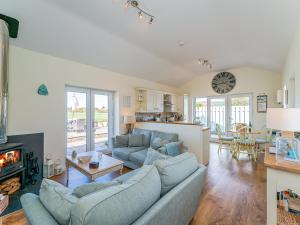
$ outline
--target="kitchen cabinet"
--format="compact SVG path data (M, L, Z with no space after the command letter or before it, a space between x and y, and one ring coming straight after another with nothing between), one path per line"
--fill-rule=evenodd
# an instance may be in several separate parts
M159 92L149 90L148 92L147 90L147 112L163 112L163 94Z
M136 91L136 112L159 112L157 113L164 112L177 112L178 108L177 109L178 96L174 94L162 92L163 91L150 90L141 88L137 88Z

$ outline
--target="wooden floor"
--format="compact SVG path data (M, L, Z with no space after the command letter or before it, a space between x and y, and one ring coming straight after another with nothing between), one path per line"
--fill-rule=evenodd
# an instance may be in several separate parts
M261 156L257 163L250 162L246 156L237 161L232 158L229 152L225 150L218 157L217 150L217 145L211 143L211 158L206 179L204 190L199 208L193 220L190 225L266 225L266 169L263 164L263 159ZM3 218L3 225L27 225L22 209ZM88 181L84 176L74 170L71 171L70 187L74 188L79 185ZM118 173L114 173L98 179L101 181L108 181L119 175ZM54 179L65 184L65 176L59 176ZM125 169L125 173L130 170Z

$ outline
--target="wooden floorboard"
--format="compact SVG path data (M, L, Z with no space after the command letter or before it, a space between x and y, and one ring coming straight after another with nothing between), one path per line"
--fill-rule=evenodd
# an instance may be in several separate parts
M266 169L263 163L263 154L256 163L249 161L247 156L242 156L239 162L233 159L228 151L224 150L219 156L217 153L217 144L211 144L211 158L205 182L205 184L200 205L194 218L190 225L266 225ZM27 225L26 219L22 210L3 217L3 225ZM73 188L83 183L89 182L86 177L74 170L71 170L70 183L70 187ZM118 176L118 171L98 179L96 181L108 181ZM65 184L66 180L64 175L53 178L59 182ZM125 168L125 173L131 170Z

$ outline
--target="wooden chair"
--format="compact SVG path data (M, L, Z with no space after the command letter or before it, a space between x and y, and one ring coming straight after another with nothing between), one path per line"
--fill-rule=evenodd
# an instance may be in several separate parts
M265 153L266 145L272 141L272 130L264 130L259 132L262 134L260 137L256 138L256 146L258 153Z
M256 161L257 159L256 137L256 134L254 133L249 133L248 131L248 127L246 126L242 128L241 127L238 133L238 136L235 140L234 138L233 150L234 148L233 155L234 157L239 160L240 154L243 153L247 154L251 160Z
M222 135L222 131L220 125L218 124L216 124L216 130L218 137L219 146L218 151L218 155L224 147L225 150L224 144L225 145L229 145L229 149L231 150L232 149L233 139L235 138L228 136L226 136Z

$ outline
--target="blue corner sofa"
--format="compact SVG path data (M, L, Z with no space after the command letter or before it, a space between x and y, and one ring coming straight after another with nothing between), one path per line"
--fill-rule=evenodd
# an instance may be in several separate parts
M123 135L127 140L123 140L118 142L117 138L122 136L118 136L112 139L113 148L112 151L112 156L123 161L125 166L132 169L136 169L142 166L144 162L147 155L147 151L149 147L154 148L155 144L157 148L154 149L158 150L161 153L168 155L167 149L174 147L180 149L182 144L178 138L178 134L174 133L168 133L159 131L155 131L137 128L134 128L132 134L133 135L143 135L143 139L142 144L133 146L128 145L128 135L127 137ZM158 139L162 142L161 147L157 142ZM172 156L177 156L173 154Z
M26 216L30 225L188 225L192 219L199 205L200 197L203 186L206 167L198 164L196 157L190 153L185 153L178 156L169 158L165 160L157 160L151 165L146 165L140 168L115 179L111 187L107 187L101 190L94 191L78 198L74 196L72 190L62 185L50 180L44 180L40 192L40 196L28 193L21 196L21 202ZM49 193L45 193L45 189L50 188L54 185L53 191ZM89 188L89 185L95 186L99 183L90 183L83 188ZM60 203L64 197L68 199L67 203Z

